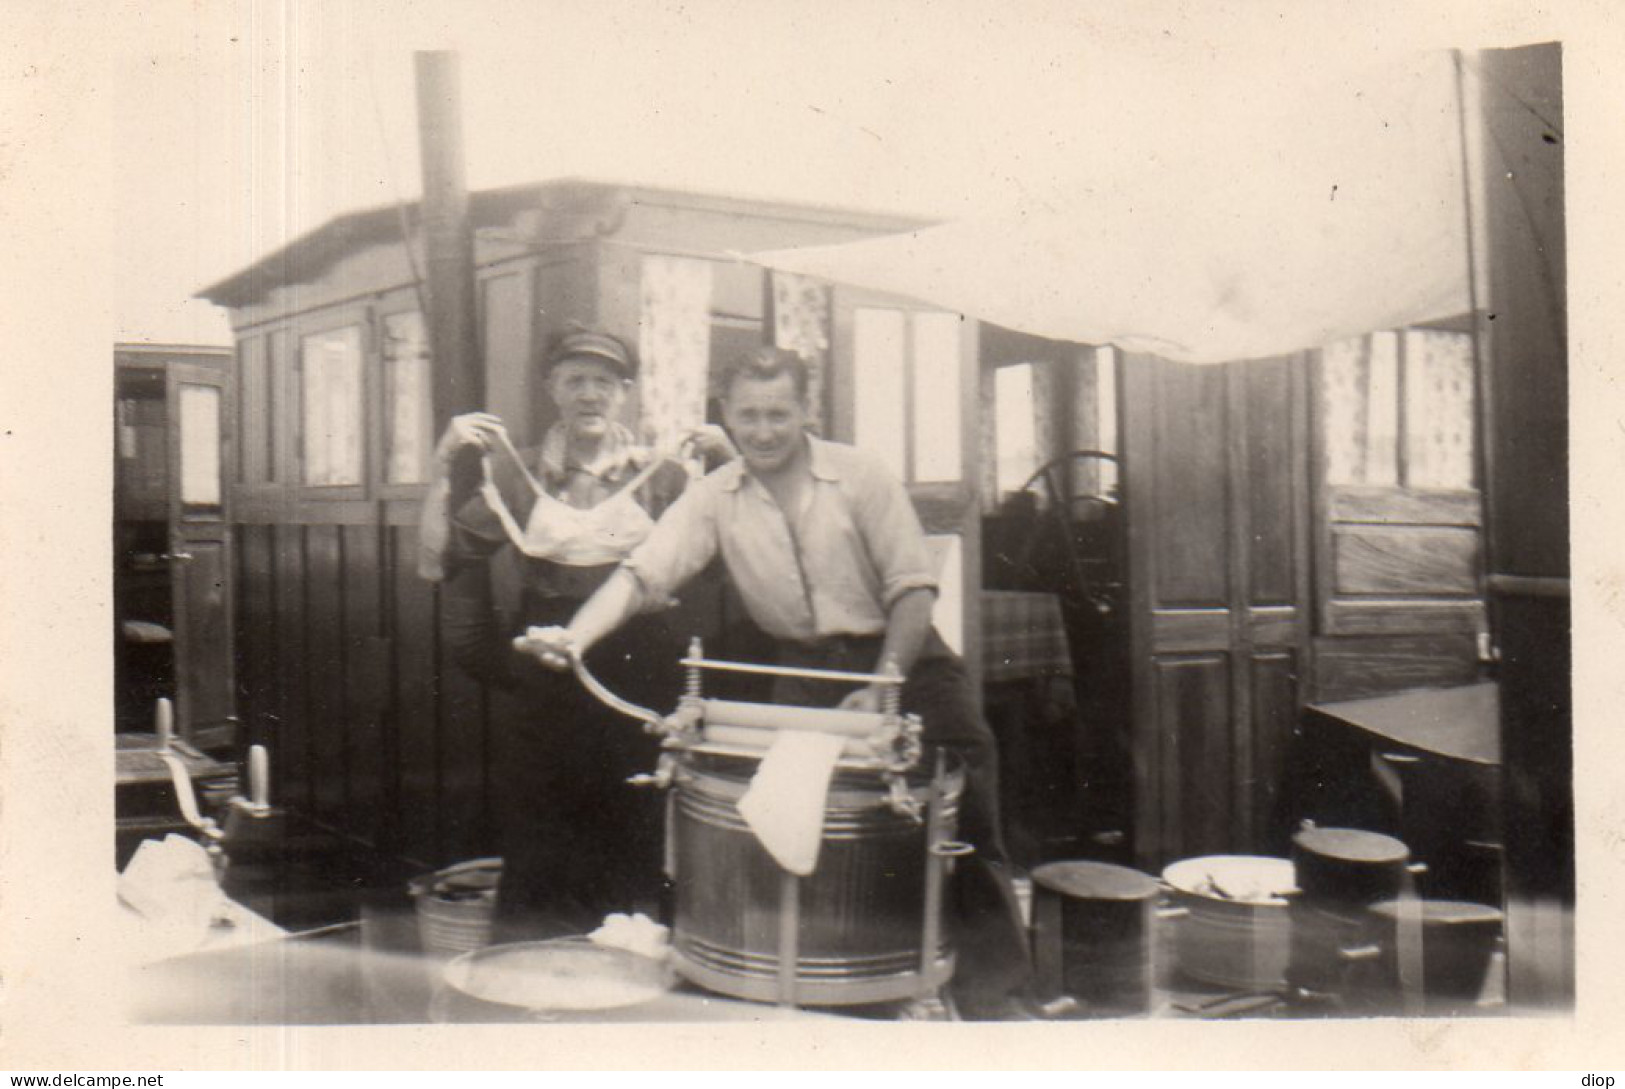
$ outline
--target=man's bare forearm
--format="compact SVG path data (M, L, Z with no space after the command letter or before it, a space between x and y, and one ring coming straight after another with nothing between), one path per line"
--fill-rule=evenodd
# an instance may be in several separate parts
M936 595L931 589L922 588L909 591L897 599L888 612L885 638L879 660L876 664L876 672L884 672L889 664L906 678L918 659L932 625L932 617Z
M590 648L616 630L640 610L643 595L637 578L623 568L615 571L611 576L577 611L567 627L577 651L584 655Z

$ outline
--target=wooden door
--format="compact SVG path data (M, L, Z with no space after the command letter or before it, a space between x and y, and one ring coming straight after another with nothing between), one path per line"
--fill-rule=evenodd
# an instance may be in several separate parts
M1288 358L1206 367L1175 364L1146 356L1124 355L1122 365L1125 501L1128 524L1136 860L1149 869L1183 856L1250 851L1279 834L1277 814L1285 757L1298 709L1308 643L1306 389L1301 358Z
M837 285L833 300L834 349L832 374L827 390L831 438L854 444L880 456L906 484L930 544L941 563L936 625L948 643L962 654L974 683L980 683L980 511L976 493L979 422L977 326L962 316L903 299Z
M169 427L169 558L173 610L178 732L195 745L206 747L231 745L236 739L232 606L232 569L226 489L227 428L229 419L227 377L215 369L187 364L173 364L166 369L166 405Z

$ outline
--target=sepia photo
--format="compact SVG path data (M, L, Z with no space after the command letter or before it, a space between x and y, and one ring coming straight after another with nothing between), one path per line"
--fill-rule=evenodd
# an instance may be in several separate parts
M85 645L105 710L69 748L90 767L76 834L105 882L67 895L96 918L96 1009L172 1067L843 1065L805 1041L864 1040L847 1065L1161 1066L1279 1066L1259 1040L1320 1041L1293 1055L1300 1067L1568 1065L1561 1046L1515 1059L1514 1030L1585 1034L1583 932L1599 910L1578 860L1576 686L1571 443L1589 418L1570 364L1571 263L1575 183L1568 177L1573 86L1597 87L1595 49L1536 23L1444 12L1407 22L1318 5L736 5L385 5L246 0L209 9L160 4L144 37L104 44L111 332L77 427L98 566ZM652 1043L709 1039L705 1055Z

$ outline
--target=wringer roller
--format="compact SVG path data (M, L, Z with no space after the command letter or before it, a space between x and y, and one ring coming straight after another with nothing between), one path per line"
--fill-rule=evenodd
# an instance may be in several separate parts
M655 772L631 781L667 789L666 868L676 890L671 944L677 973L699 986L725 995L784 1005L852 1005L932 997L951 977L955 960L942 928L943 886L950 860L973 849L953 840L963 783L962 771L948 768L940 752L926 769L918 717L900 713L902 676L774 667L705 659L698 639L684 659L686 689L673 713L665 716L629 703L607 690L573 654L572 666L585 687L610 707L641 722L664 740ZM761 763L784 730L839 735L843 740L826 796L816 867L804 877L786 869L764 848L737 809ZM719 700L702 695L702 674L710 669L881 687L882 710L867 712Z

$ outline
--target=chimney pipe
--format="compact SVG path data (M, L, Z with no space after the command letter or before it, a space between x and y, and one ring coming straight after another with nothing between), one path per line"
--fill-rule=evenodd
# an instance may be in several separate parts
M484 378L476 320L474 258L464 160L458 58L454 51L421 51L414 54L423 181L422 226L425 241L428 315L426 319L433 359L432 398L436 432L443 429L452 416L480 409L485 401Z

